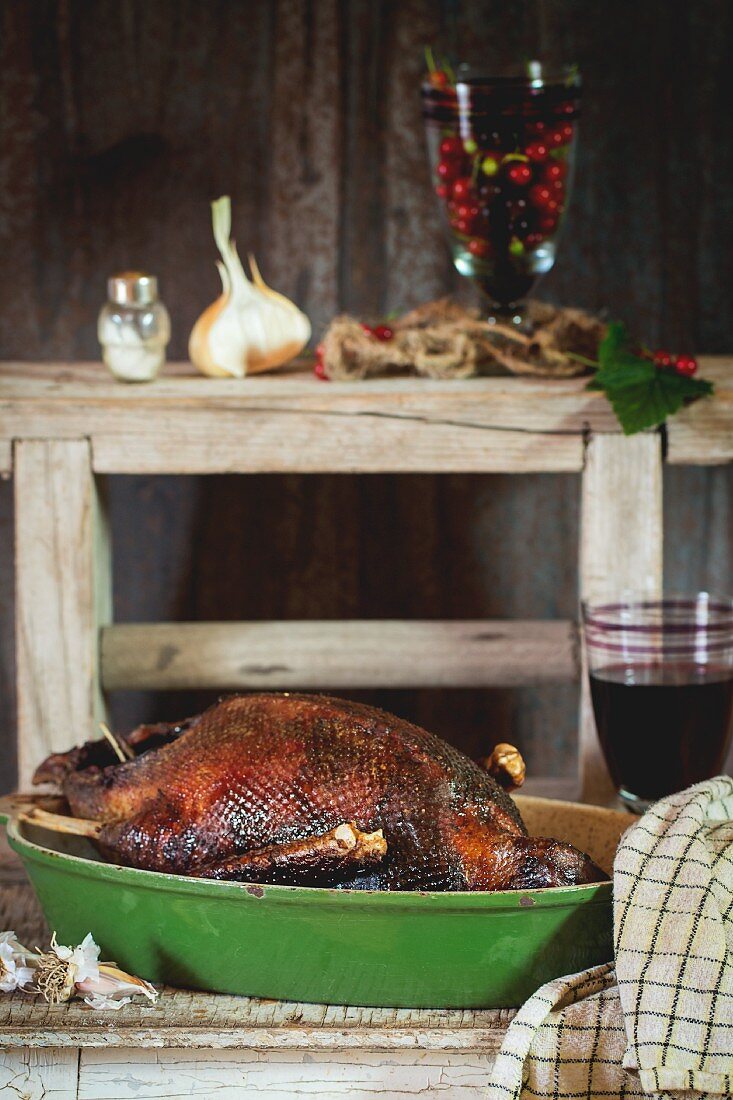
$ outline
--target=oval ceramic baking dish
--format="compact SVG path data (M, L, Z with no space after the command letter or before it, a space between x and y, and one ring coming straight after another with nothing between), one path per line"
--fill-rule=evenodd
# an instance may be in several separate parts
M87 842L13 820L8 823L8 840L23 862L49 924L62 943L77 943L90 930L102 949L102 957L116 960L123 968L155 982L205 990L300 1001L388 1007L517 1007L543 982L612 958L611 883L515 892L389 893L214 882L105 864ZM619 835L631 820L627 815L597 808L530 798L517 800L531 832L571 840L608 868Z

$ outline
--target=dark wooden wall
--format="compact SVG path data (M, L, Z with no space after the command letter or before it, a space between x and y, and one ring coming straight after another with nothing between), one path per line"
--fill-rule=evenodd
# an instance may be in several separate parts
M185 357L188 332L199 311L218 293L207 202L220 192L232 194L237 241L257 255L266 278L310 313L316 334L339 308L375 315L405 308L459 287L440 235L426 170L417 89L426 42L496 63L531 54L578 61L586 80L576 191L557 268L542 285L542 295L624 318L650 343L708 352L733 351L733 137L729 108L733 7L729 0L157 0L4 0L0 5L0 358L97 358L95 320L107 274L124 266L146 267L157 273L174 321L171 357ZM575 607L578 482L574 477L330 477L118 478L110 486L116 551L115 600L119 619L432 616L572 616ZM472 749L510 733L524 745L534 770L568 775L573 769L575 694L569 687L518 692L381 693L380 700ZM671 471L666 484L668 579L671 587L730 587L733 537L729 470ZM3 692L4 786L12 782L12 493L0 487L0 688ZM162 696L115 699L116 722L179 713L199 700Z

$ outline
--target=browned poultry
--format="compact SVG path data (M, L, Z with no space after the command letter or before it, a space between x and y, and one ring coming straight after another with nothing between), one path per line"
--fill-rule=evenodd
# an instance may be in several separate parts
M368 706L321 696L290 694L255 694L228 697L197 717L175 726L142 727L126 740L137 757L125 763L109 763L109 746L96 742L50 758L36 771L35 782L59 782L75 816L99 822L97 843L115 861L141 868L207 877L276 883L409 890L501 890L593 882L606 877L585 854L557 840L528 837L515 804L487 772L443 741L408 722Z

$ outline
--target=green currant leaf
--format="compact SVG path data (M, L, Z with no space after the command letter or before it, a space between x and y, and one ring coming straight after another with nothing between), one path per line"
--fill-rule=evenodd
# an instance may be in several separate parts
M599 369L588 385L588 389L604 391L626 435L659 426L684 405L714 391L710 382L678 374L672 370L658 368L649 360L635 354L631 348L624 324L615 323L608 326L607 334L599 347Z

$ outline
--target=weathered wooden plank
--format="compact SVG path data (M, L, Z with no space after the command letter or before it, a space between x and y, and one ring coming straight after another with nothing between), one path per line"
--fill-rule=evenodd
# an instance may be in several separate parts
M147 387L130 387L108 378L100 366L87 364L10 364L0 370L0 444L14 438L92 438L95 470L109 472L343 471L513 471L579 469L582 461L581 437L584 431L618 432L618 426L604 398L586 391L584 380L547 381L510 378L488 378L445 383L409 377L323 385L302 369L237 381L192 378L185 364L176 365L174 373ZM733 453L733 390L730 360L705 360L705 375L717 381L717 396L698 403L669 421L671 462L727 462Z
M667 422L667 450L666 459L669 463L679 465L715 465L733 462L733 360L727 359L716 360L702 359L701 363L702 373L715 381L716 389L714 396L697 402L682 410Z
M419 379L374 380L367 383L321 383L303 372L216 383L205 379L176 375L146 387L132 387L99 377L100 368L73 366L54 371L10 369L0 390L0 438L91 437L95 470L122 473L305 472L458 471L511 472L579 469L582 462L582 435L589 421L600 430L617 430L605 400L585 391L574 381L550 383L508 378L492 378L443 383Z
M36 1049L29 1047L12 1047L7 1049L0 1033L0 1093L5 1091L7 1096L16 1096L22 1100L73 1100L77 1097L79 1061L78 1050L56 1048Z
M90 446L86 440L50 441L20 441L15 448L16 597L17 603L16 628L20 786L26 785L35 766L50 751L63 748L70 740L90 736L105 710L98 679L98 627L112 617L109 551L103 508L91 466Z
M513 1010L498 1010L495 1025L486 1027L472 1021L473 1012L466 1010L458 1015L466 1018L452 1026L435 1026L414 1012L411 1018L398 1022L393 1019L395 1010L378 1010L382 1015L374 1025L369 1010L347 1009L352 1013L363 1011L364 1026L341 1026L304 1022L302 1026L263 1025L223 1026L190 1026L182 1016L172 1015L170 1023L155 1023L148 1026L128 1025L120 1016L122 1010L101 1017L98 1012L88 1025L63 1017L44 1026L39 1022L25 1028L12 1023L0 1028L0 1048L49 1049L117 1049L125 1051L156 1050L224 1051L233 1050L264 1051L355 1052L359 1059L363 1052L435 1051L447 1054L458 1053L494 1054L499 1050ZM200 994L200 1002L192 1007L203 1016L219 995ZM164 989L166 1013L175 1013L176 1007L170 999L180 991ZM240 1009L246 1013L247 998L237 998ZM319 1006L322 1011L339 1006Z
M663 556L662 467L661 437L655 433L626 437L606 435L593 436L589 441L582 481L580 567L580 599L598 599L628 591L655 595L661 593ZM587 666L584 653L580 717L580 763L582 796L586 801L603 803L613 799L614 793L597 738L587 678Z
M409 417L385 415L377 426L368 413L336 419L335 415L302 414L297 420L289 413L268 413L246 417L230 413L213 418L193 414L184 418L167 418L168 433L125 431L120 423L115 434L95 432L92 436L94 470L109 473L207 474L218 473L333 473L501 473L577 471L582 467L582 442L580 436L457 428L450 424L427 425Z
M493 1057L482 1053L444 1054L425 1052L410 1054L272 1052L220 1051L203 1058L199 1051L136 1051L131 1056L126 1052L83 1050L79 1070L79 1100L153 1100L183 1100L193 1095L217 1096L217 1100L238 1100L244 1095L263 1095L272 1100L290 1100L294 1097L317 1096L323 1099L380 1097L433 1097L437 1092L450 1100L471 1100L485 1095Z
M294 622L119 624L103 629L101 653L103 683L107 689L246 688L474 687L567 681L577 678L575 627L572 623L532 621L378 621L300 621Z
M316 340L339 309L340 237L344 229L341 219L339 172L322 170L323 165L335 166L343 162L344 103L341 95L347 64L342 45L338 0L322 0L317 4L304 4L299 0L281 0L271 6L272 47L269 53L272 106L267 119L266 132L269 145L278 154L268 158L267 219L261 229L263 274L268 283L297 301L310 318ZM235 231L250 232L250 225L235 214ZM308 94L294 94L294 89L308 88ZM313 56L320 58L317 66L313 66Z

